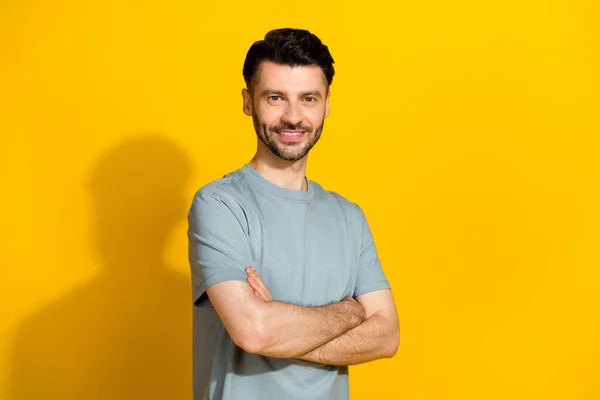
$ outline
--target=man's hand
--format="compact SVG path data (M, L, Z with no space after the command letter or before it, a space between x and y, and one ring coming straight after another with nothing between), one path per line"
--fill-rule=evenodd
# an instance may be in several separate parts
M397 313L391 290L386 289L370 292L357 297L357 301L361 304L365 311L367 318L363 323L335 338L316 349L300 357L304 360L325 364L340 365L350 365L359 364L381 358L391 358L396 354L399 344L399 325Z
M381 290L360 296L359 300L370 307L365 307L352 297L345 297L340 303L343 313L358 319L355 327L317 348L305 354L298 357L304 360L325 364L342 365L358 364L386 357L391 357L396 353L399 337L397 314L390 290ZM247 280L256 297L260 300L266 302L272 302L270 291L253 266L245 269L247 276Z
M346 332L362 324L366 317L361 304L352 298L346 298L341 301L319 306L304 306L273 300L267 287L255 270L246 270L248 283L235 280L226 280L210 286L207 291L210 300L234 343L247 352L277 358L297 358L319 347Z
M249 267L244 270L247 274L247 280L253 291L256 297L263 301L268 302L272 301L272 297L268 288L257 272L253 267ZM348 313L357 317L362 323L366 318L365 312L362 306L352 297L347 297L342 300L343 305L347 305Z
M245 271L247 274L247 280L254 292L255 296L262 300L266 302L273 301L269 290L266 285L260 277L256 270L251 266L245 269Z

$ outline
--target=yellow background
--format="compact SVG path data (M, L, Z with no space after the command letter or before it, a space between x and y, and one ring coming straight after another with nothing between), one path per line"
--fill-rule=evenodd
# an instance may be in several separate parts
M332 51L337 71L332 88L332 110L321 139L309 158L308 177L362 205L371 225L383 265L393 287L401 321L401 346L396 358L351 368L352 399L600 399L600 208L599 167L600 13L596 0L422 1L354 4L343 1L304 2L104 1L6 1L0 4L0 169L1 173L0 302L0 399L191 399L190 296L185 217L193 194L200 186L248 162L256 146L251 120L241 113L242 63L248 47L273 27L304 27L319 35Z

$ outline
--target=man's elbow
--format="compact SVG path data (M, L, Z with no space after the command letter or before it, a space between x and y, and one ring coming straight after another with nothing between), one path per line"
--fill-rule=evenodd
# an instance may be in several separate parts
M266 346L267 337L266 335L267 329L265 328L264 319L260 313L257 312L247 318L243 325L238 328L231 336L234 343L248 353L261 354L264 350Z
M250 333L242 335L234 340L234 343L245 351L249 353L260 354L263 347L262 341L256 336Z
M388 340L388 344L386 354L385 356L388 358L391 358L395 356L399 348L400 336L399 328L396 326L393 330Z

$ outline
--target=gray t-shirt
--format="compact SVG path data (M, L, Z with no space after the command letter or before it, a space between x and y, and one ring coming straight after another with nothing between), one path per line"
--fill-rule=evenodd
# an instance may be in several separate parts
M279 359L249 353L234 345L205 292L211 285L228 280L246 281L245 268L253 265L270 290L273 300L305 306L319 306L342 300L346 296L357 296L369 292L390 287L381 266L366 218L359 206L309 180L307 192L285 189L271 183L247 165L201 188L195 195L188 217L189 257L192 273L193 297L194 399L229 400L295 400L348 399L348 368L314 363L296 359Z

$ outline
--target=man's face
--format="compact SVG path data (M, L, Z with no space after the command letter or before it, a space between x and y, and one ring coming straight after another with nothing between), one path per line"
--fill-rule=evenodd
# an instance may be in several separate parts
M252 93L245 89L242 91L244 100L244 112L252 117L256 133L261 142L275 155L283 160L294 161L302 159L319 140L323 127L324 119L329 113L329 96L324 75L320 67L316 66L289 66L263 61L258 69L256 81L252 88Z

